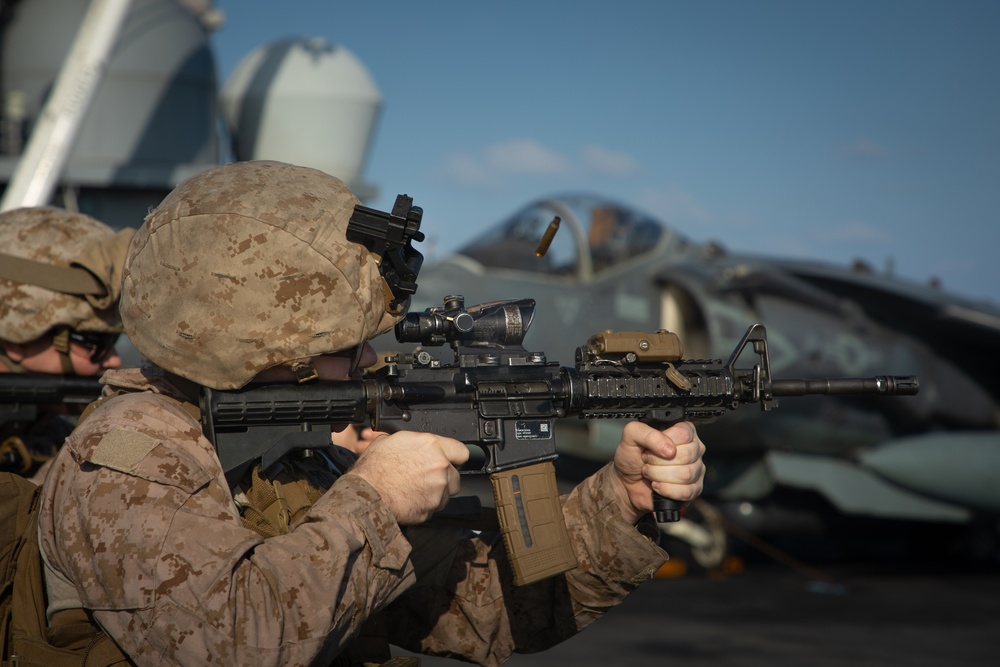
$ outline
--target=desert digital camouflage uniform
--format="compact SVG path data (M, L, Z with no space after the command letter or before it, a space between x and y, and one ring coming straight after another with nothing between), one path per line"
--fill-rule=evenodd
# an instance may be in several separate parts
M667 558L654 542L655 524L641 523L639 529L622 520L607 468L564 498L563 510L580 565L568 574L519 588L514 587L500 536L421 526L402 530L376 490L356 474L344 473L288 532L265 539L242 523L240 508L195 414L198 384L224 389L241 387L262 370L282 363L306 371L311 356L347 349L391 327L397 318L387 315L376 261L359 245L344 242L344 228L357 201L338 180L313 170L274 163L238 163L183 183L146 221L131 245L123 285L122 312L127 332L145 357L164 367L106 372L106 397L66 442L43 488L39 528L51 614L83 607L138 665L329 665L372 617L383 620L391 643L414 651L460 657L487 665L498 665L514 651L542 650L579 631L623 599Z
M606 469L564 498L564 513L580 566L566 575L519 588L512 586L501 538L495 534L476 536L451 529L410 528L404 533L372 487L352 474L344 474L290 533L266 539L244 527L213 448L194 419L171 396L183 401L186 396L168 381L135 368L105 374L111 389L131 391L102 405L72 434L49 476L42 510L41 545L55 579L49 578L50 611L77 606L93 609L96 620L138 664L308 665L330 663L370 614L385 608L390 642L407 650L461 658L486 665L498 665L514 651L539 651L575 634L625 598L663 563L666 555L652 542L656 527L643 524L639 531L623 520L603 481ZM425 545L424 531L435 531L431 553L414 552L406 536Z
M90 216L54 207L24 207L0 213L0 340L22 344L36 341L60 326L83 332L120 333L122 328L117 308L124 255L134 230L129 228L117 232ZM0 424L0 451L6 453L8 448L22 467L14 471L40 483L44 472L42 467L55 453L76 422L73 418L59 413L41 412L35 421L7 421ZM0 361L13 373L24 372L20 365L7 358L0 348ZM67 350L61 350L64 374L74 373Z

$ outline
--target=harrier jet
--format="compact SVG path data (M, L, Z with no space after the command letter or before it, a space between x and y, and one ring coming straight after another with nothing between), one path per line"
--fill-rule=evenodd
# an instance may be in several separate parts
M870 271L862 266L837 266L732 253L715 243L695 243L660 221L630 207L590 196L565 196L532 202L442 261L423 267L412 311L438 305L445 295L461 294L469 304L530 297L538 304L523 346L565 366L573 365L575 350L597 331L671 331L680 335L686 359L727 359L752 323L766 326L771 375L777 379L914 374L921 384L918 396L878 397L808 397L780 399L780 409L765 413L746 406L698 429L709 447L705 499L759 535L800 528L824 530L846 518L955 526L963 530L983 527L994 542L1000 503L1000 360L1000 308ZM608 460L620 434L620 422L561 420L557 441L564 473L581 466L584 471ZM559 229L547 251L538 246L546 232ZM702 534L706 549L718 555L718 546Z

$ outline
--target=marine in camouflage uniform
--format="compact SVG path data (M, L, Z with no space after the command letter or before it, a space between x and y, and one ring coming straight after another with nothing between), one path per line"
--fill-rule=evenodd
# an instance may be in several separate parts
M375 355L363 341L389 329L399 317L388 314L375 255L345 239L345 229L357 201L340 181L314 170L271 162L246 162L224 166L184 181L147 219L131 244L124 275L122 309L126 330L139 350L159 367L109 372L105 397L67 441L44 487L39 525L51 619L85 610L136 664L254 665L369 664L389 659L384 641L415 651L498 666L514 651L540 651L578 632L621 601L664 562L666 555L656 544L649 477L665 484L657 489L683 501L697 496L701 487L703 446L688 423L662 433L640 424L628 425L614 461L561 500L579 566L563 575L515 588L500 536L423 524L458 488L456 465L469 455L462 443L431 434L402 432L376 438L349 469L330 460L331 486L320 482L304 506L278 511L278 531L255 530L247 480L230 489L212 444L204 437L196 408L199 385L228 390L273 377L346 377L349 358L337 354L360 345L368 364ZM300 463L285 460L280 466L288 484L273 484L278 496L294 482ZM279 474L270 469L252 474L276 480Z
M117 307L122 265L133 228L117 232L89 216L52 207L29 207L0 213L0 373L43 373L89 376L120 366L120 358L115 354L114 343L122 329ZM64 406L53 405L39 411L31 421L6 419L0 413L0 468L40 480L42 465L52 457L73 427L73 416L65 414Z

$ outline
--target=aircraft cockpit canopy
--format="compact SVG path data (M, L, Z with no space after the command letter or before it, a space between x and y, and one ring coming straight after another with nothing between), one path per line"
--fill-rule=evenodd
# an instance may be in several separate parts
M653 250L669 232L664 225L644 213L607 200L582 196L541 200L528 206L458 251L488 268L500 268L555 275L587 275L604 271ZM560 218L559 227L547 251L541 256L536 255L540 240L556 217Z

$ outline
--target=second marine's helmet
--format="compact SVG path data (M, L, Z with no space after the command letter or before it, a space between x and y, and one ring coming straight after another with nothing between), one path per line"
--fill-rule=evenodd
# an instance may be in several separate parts
M402 314L388 314L377 257L362 245L346 241L346 229L358 200L343 182L318 170L268 160L232 163L200 173L179 184L149 216L132 241L125 264L121 310L125 329L137 349L158 366L202 385L218 389L238 389L266 368L283 365L294 367L316 356L349 349L391 328Z
M60 328L67 328L82 332L116 333L122 330L117 307L122 263L133 229L128 228L118 232L90 216L53 207L29 207L14 209L0 214L0 339L15 343L28 343Z

